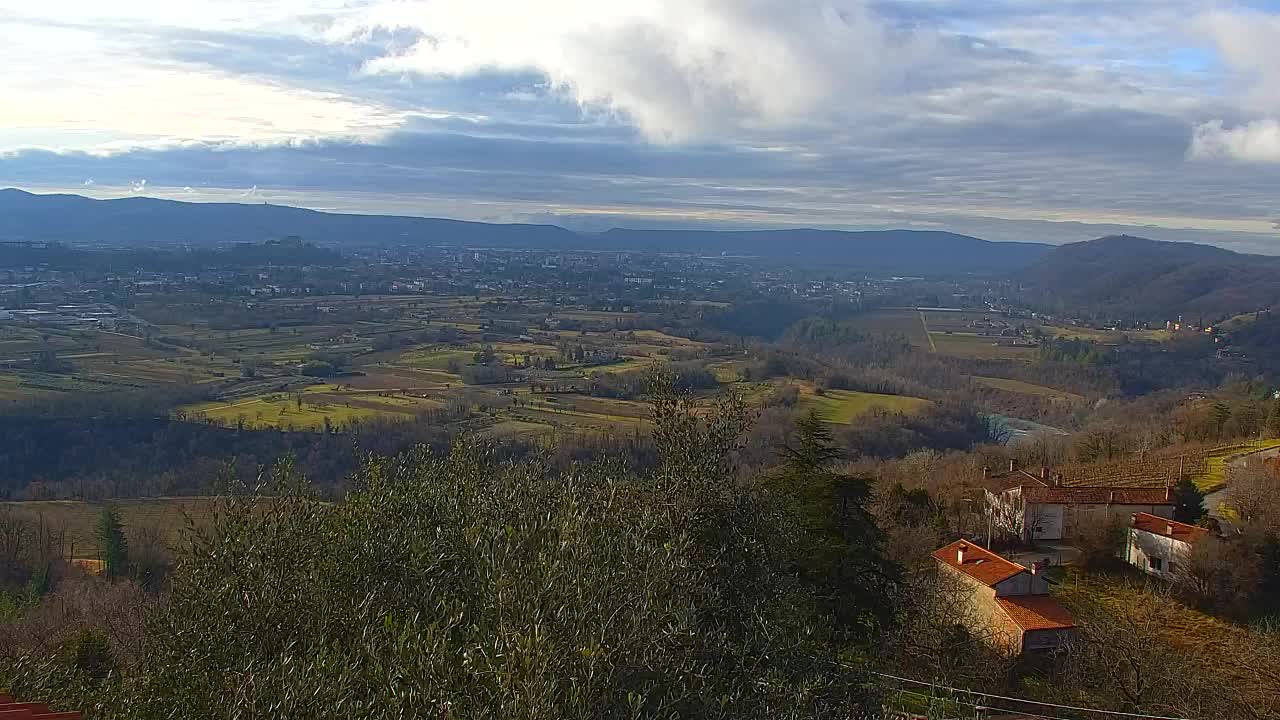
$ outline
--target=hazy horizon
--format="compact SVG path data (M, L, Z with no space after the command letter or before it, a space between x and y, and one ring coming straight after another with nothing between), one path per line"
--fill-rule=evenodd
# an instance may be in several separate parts
M1064 243L1121 231L1161 239L1206 242L1249 252L1280 253L1274 190L1280 182L1280 8L1275 0L1203 3L1181 0L968 3L957 0L643 0L623 5L569 0L532 4L507 0L414 2L307 0L212 0L194 8L146 0L40 3L21 0L0 13L0 58L11 70L0 83L0 182L38 191L60 190L100 197L133 194L202 201L261 201L351 212L405 214L500 222L544 221L571 226L821 227L945 229L990 239Z

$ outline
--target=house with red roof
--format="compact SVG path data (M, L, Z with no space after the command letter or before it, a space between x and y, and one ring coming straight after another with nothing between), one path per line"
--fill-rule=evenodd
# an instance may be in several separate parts
M1025 542L1069 540L1077 528L1095 521L1127 518L1137 512L1171 518L1174 506L1168 488L1066 486L1059 484L1060 477L1046 470L1039 474L1011 469L1010 473L988 478L985 486L986 509L994 527Z
M952 580L963 609L961 620L975 636L985 639L999 649L1011 655L1052 650L1060 647L1074 636L1075 624L1071 614L1050 595L1048 583L1039 568L1027 568L966 540L958 540L935 551L932 555L944 577Z
M1122 558L1131 565L1149 574L1168 580L1175 578L1180 567L1185 567L1195 546L1212 535L1208 529L1175 521L1167 518L1147 513L1134 513L1131 518L1126 544L1122 551Z

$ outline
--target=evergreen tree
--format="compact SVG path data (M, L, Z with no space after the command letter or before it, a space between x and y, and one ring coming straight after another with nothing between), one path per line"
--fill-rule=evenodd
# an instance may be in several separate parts
M113 578L125 577L128 573L128 544L119 517L114 508L106 507L99 516L96 531L96 538L100 556L104 563L104 575Z
M815 412L798 420L791 439L782 449L784 462L776 476L784 492L788 493L804 530L800 535L802 572L832 604L837 623L846 633L860 627L864 632L891 623L900 570L883 552L883 534L869 508L872 497L870 478L838 472L831 466L843 456L834 443L827 423ZM868 631L863 640L874 636Z
M1204 495L1191 479L1184 477L1173 487L1172 498L1175 504L1173 519L1179 522L1194 524L1201 520L1207 513L1204 503Z

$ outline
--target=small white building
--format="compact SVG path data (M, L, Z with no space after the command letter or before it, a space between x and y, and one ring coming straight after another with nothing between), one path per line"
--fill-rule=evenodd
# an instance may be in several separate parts
M1186 566L1195 545L1211 535L1208 529L1179 522L1163 517L1147 513L1136 513L1132 516L1126 543L1121 556L1126 562L1151 575L1168 580L1175 578L1179 569Z

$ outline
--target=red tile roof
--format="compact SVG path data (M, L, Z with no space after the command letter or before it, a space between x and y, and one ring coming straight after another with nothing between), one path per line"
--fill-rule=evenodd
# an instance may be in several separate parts
M1023 486L1022 493L1027 503L1062 504L1083 504L1158 505L1174 505L1164 488L1121 488L1099 487L1045 487Z
M932 556L937 560L988 586L993 586L1023 572L1028 572L1026 567L1010 561L971 542L963 540L958 540L933 552ZM966 547L964 563L960 563L958 558L959 548Z
M1132 525L1135 529L1189 543L1194 543L1210 535L1208 529L1171 520L1147 513L1138 513L1134 515Z
M47 703L23 703L17 702L10 696L0 693L0 718L13 718L13 720L80 720L81 716L80 712L59 712L51 711Z
M1030 486L1046 487L1050 485L1033 474L1023 470L1017 470L1012 472L993 475L985 478L983 486L995 493L1000 493L1012 488Z
M1070 613L1052 597L1047 595L1023 595L996 597L997 604L1008 617L1024 631L1065 629L1075 627L1074 620Z

